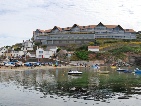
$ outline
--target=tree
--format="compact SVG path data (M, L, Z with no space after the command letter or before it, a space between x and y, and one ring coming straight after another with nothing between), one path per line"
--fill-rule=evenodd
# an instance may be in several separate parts
M35 42L35 46L40 46L42 44L39 42Z
M56 52L59 52L61 49L62 48L58 48Z
M84 60L88 60L88 51L78 51L76 52L75 53L75 54L79 59Z

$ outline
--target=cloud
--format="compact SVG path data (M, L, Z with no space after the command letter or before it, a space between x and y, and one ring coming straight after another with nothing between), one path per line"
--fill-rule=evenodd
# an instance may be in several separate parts
M22 42L25 38L26 40L30 38L26 37L14 36L4 35L6 34L0 34L0 43L1 47L6 46L12 46L14 44L18 43L22 43Z
M132 0L128 0L128 2L125 0L0 0L0 39L3 43L1 44L6 45L11 45L19 42L23 40L29 39L33 36L32 34L34 30L38 29L42 29L44 30L54 28L52 27L57 26L64 27L71 26L76 23L76 24L83 25L98 24L100 21L104 24L118 24L122 26L124 28L131 28L137 30L135 31L141 30L141 25L140 27L141 22L140 17L139 10L141 10L140 0L136 0L136 2ZM18 39L16 40L12 39L14 38ZM6 40L9 39L11 40Z

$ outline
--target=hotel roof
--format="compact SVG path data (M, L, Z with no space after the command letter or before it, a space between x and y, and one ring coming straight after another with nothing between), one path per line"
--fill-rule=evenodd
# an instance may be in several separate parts
M54 29L58 29L60 31L68 31L72 29L72 28L77 26L79 28L82 30L90 28L94 28L99 25L102 25L106 27L107 28L111 28L112 29L117 27L118 26L123 30L126 32L136 32L132 29L124 29L119 25L105 25L100 22L98 25L93 25L81 26L77 24L75 24L71 27L59 28L61 27L55 26L54 25L53 29L44 30L36 29L40 32L45 32L49 33Z

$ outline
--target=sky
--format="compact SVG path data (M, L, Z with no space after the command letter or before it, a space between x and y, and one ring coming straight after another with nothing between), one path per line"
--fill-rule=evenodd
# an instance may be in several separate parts
M25 40L31 39L35 30L38 29L44 30L51 29L55 26L64 27L70 27L74 25L72 24L85 25L96 25L100 22L101 22L106 25L120 25L125 29L133 29L136 31L141 31L141 5L140 0L0 0L0 47L7 46L11 46L17 43L22 43L24 39Z

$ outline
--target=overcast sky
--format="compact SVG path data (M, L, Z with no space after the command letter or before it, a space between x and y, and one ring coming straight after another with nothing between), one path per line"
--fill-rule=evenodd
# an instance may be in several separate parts
M17 43L21 43L23 40L27 40L32 38L33 34L33 31L37 29L42 29L44 30L53 28L54 26L65 27L72 26L73 24L84 25L97 25L100 21L104 24L115 25L120 25L125 29L133 29L137 31L141 30L141 5L140 0L0 0L0 47L9 45L10 46L11 46Z

